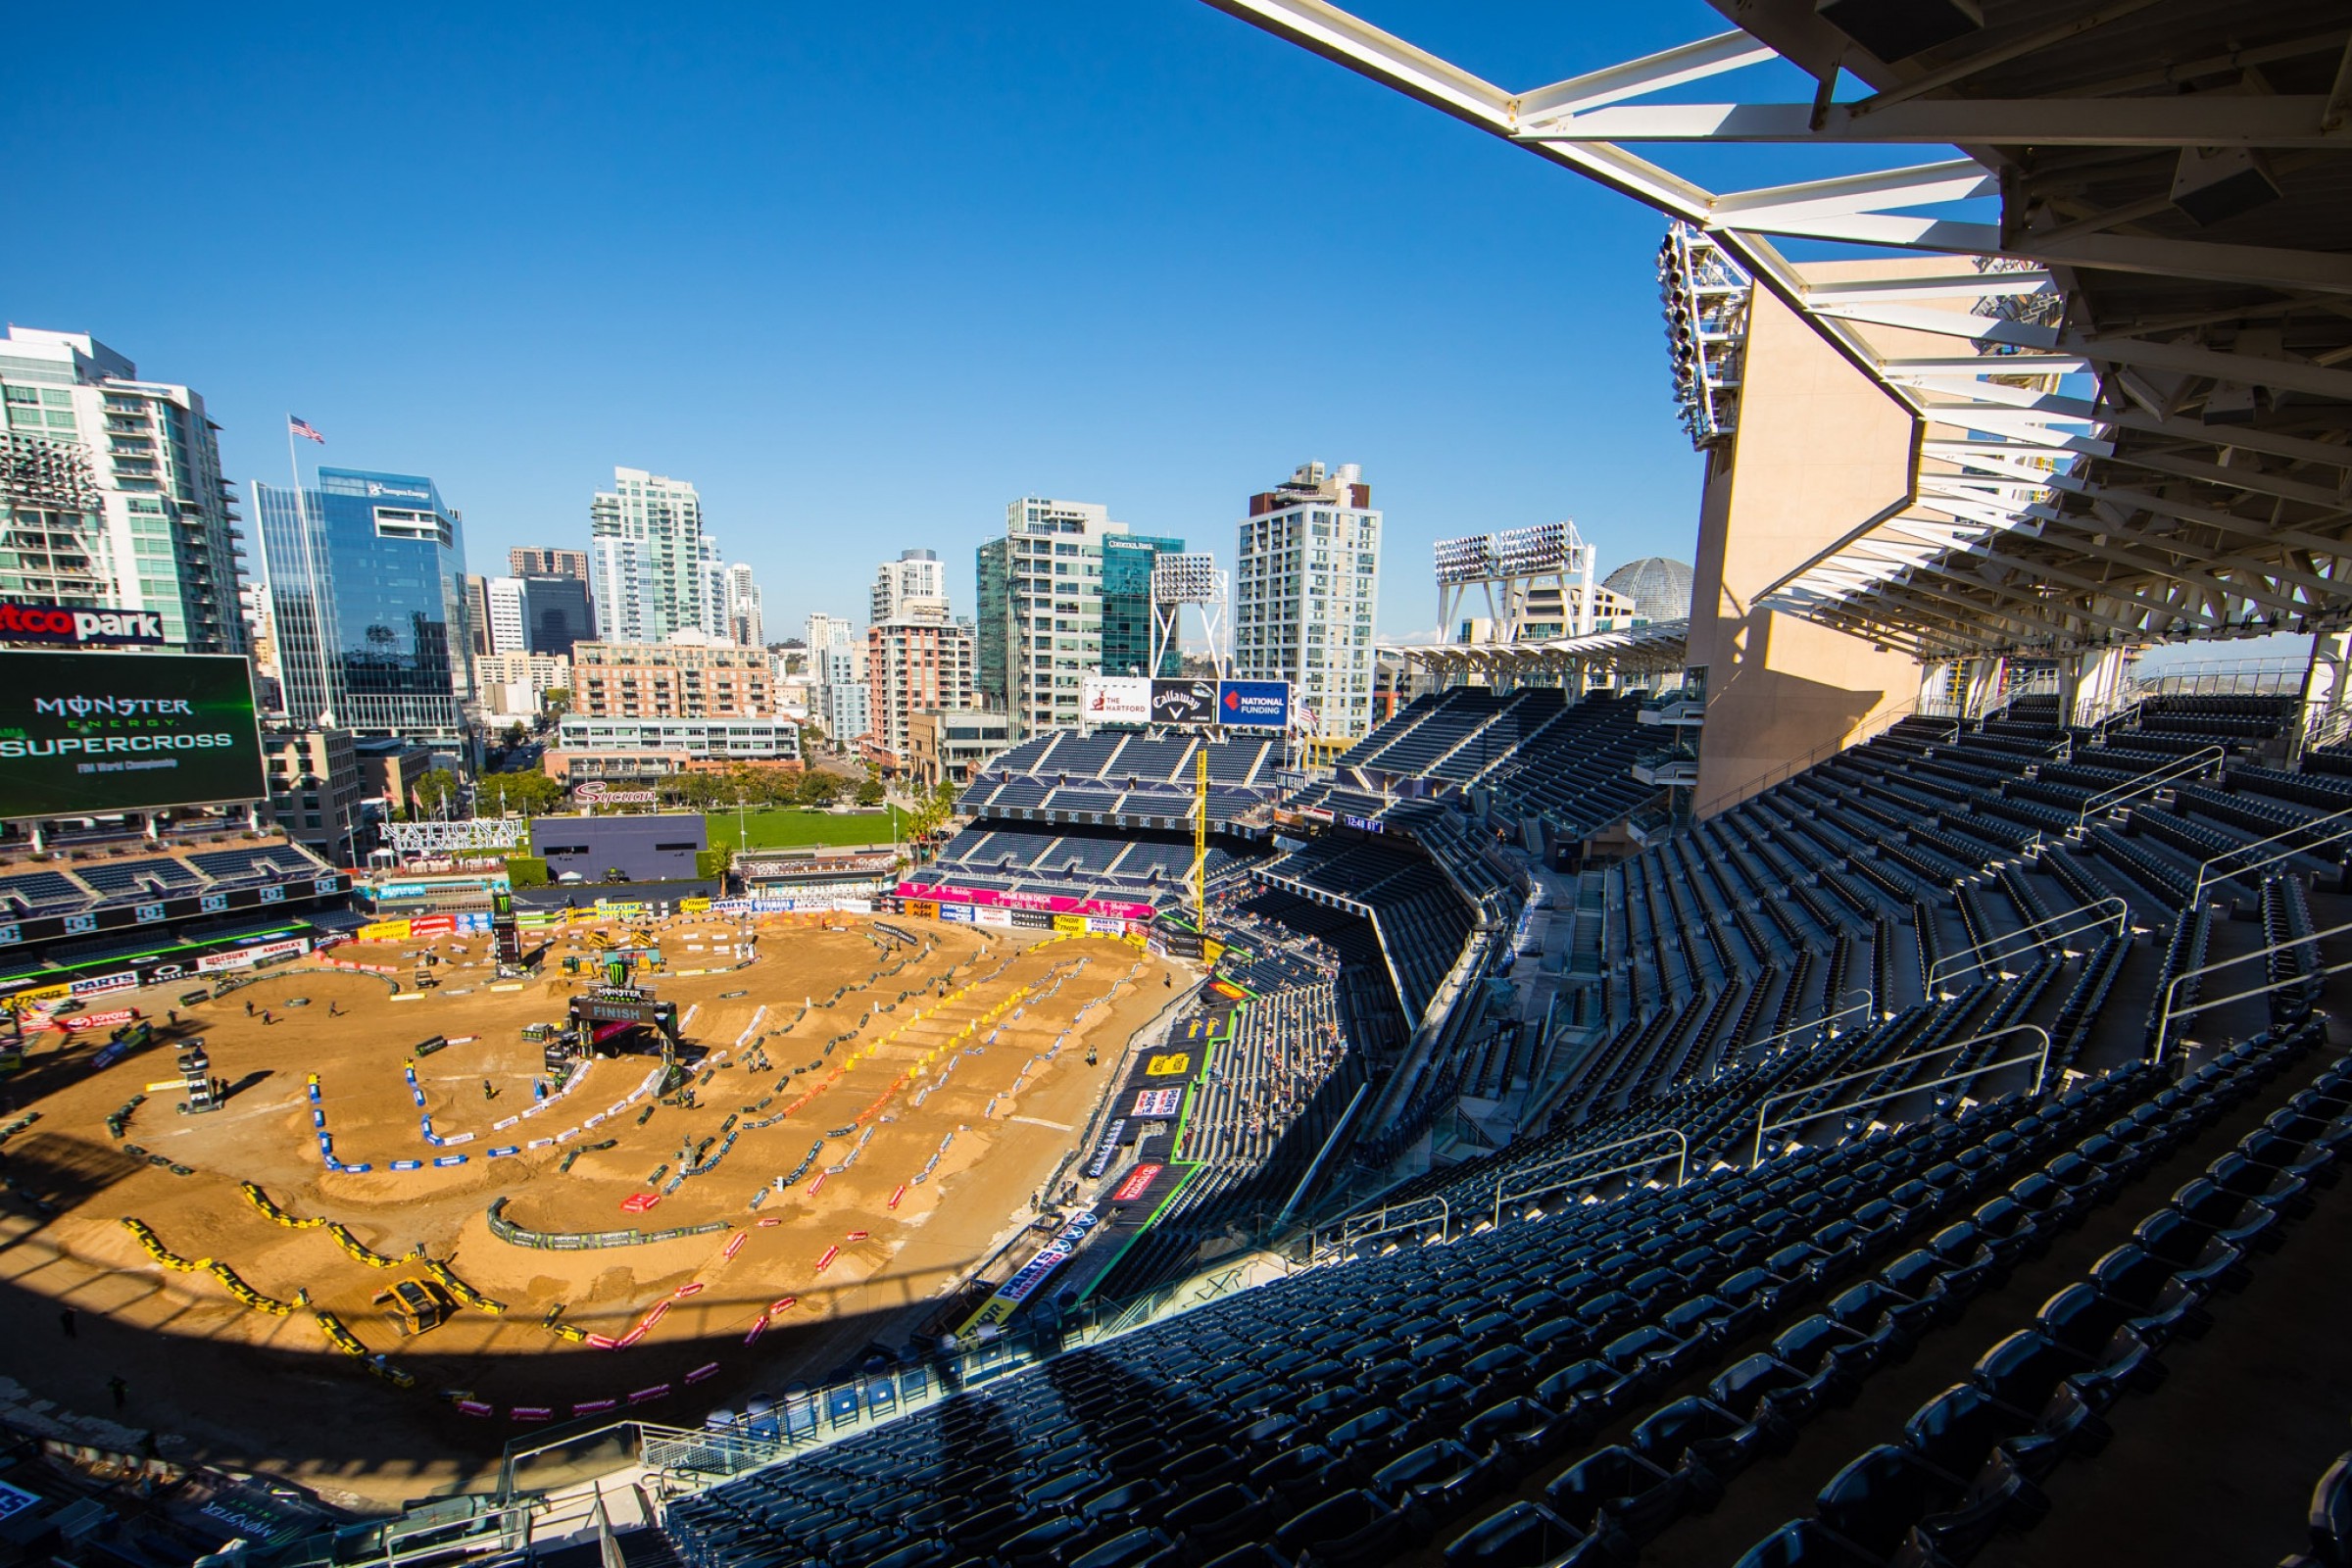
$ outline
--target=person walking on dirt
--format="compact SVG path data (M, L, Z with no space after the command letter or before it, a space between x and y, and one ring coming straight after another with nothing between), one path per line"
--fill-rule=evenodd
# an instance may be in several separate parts
M482 1083L482 1091L485 1102L495 1101L496 1091L491 1081L485 1077Z
M1098 1065L1098 1055L1096 1048L1090 1045L1087 1053L1086 1063L1091 1067Z
M255 1015L256 1010L254 1003L249 998L245 1004L245 1013L249 1018Z
M260 1016L263 1023L267 1026L273 1024L273 1019L269 1009L263 1009Z

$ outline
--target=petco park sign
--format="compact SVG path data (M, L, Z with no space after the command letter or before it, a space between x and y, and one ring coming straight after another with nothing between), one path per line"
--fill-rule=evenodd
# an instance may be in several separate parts
M85 646L108 645L161 645L165 640L165 630L160 613L138 611L71 608L0 600L0 641Z

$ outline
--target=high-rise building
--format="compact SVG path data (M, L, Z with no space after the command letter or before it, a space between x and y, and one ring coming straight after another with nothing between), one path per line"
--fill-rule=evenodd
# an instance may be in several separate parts
M577 578L585 583L589 574L589 558L586 552L548 547L512 547L509 552L510 575L517 577L545 576Z
M1289 680L1293 687L1293 711L1327 737L1358 736L1370 728L1375 668L1374 632L1382 514L1371 508L1371 493L1356 465L1309 463L1275 489L1250 497L1249 516L1241 522L1234 595L1234 670L1240 679Z
M1156 670L1152 665L1151 650L1153 628L1152 587L1152 566L1161 553L1182 554L1185 541L1176 538L1111 534L1102 540L1101 670L1107 674L1175 677L1180 671L1181 651L1172 638Z
M861 644L845 641L811 647L812 667L817 678L817 713L830 738L838 745L850 745L866 736L871 728L870 694L866 681L867 648Z
M470 694L468 622L462 519L425 476L320 467L316 488L298 493L256 480L252 485L288 716L294 727L339 726L362 736L396 736L455 744L465 736L463 706Z
M486 652L492 654L529 653L525 598L525 580L512 575L486 579L473 578L469 581L484 581L484 605L488 646Z
M867 672L870 750L880 754L886 765L903 769L910 761L908 722L913 713L966 708L971 704L973 671L973 628L969 622L951 621L940 602L926 597L910 600L899 613L874 623L867 632Z
M692 484L626 467L615 467L613 490L597 494L592 501L588 568L600 638L607 641L659 642L678 630L697 629L716 637L725 635L723 571L715 546L705 531L700 499Z
M1003 704L1019 735L1028 736L1079 724L1082 678L1102 668L1104 540L1128 535L1127 525L1110 520L1102 505L1024 497L1008 505L1005 537L979 545L975 558L979 615L975 627L975 686L985 706Z
M201 396L185 386L139 380L132 362L86 334L10 327L0 342L0 399L6 409L0 509L6 543L0 550L0 595L70 606L146 611L160 616L167 645L194 652L243 653L248 645L238 606L239 569L233 500L221 475L217 438Z
M764 647L761 593L749 564L737 563L726 567L724 596L728 638L740 647Z
M823 612L811 612L805 619L805 642L811 655L827 647L846 646L856 641L855 624L850 618L832 616Z
M594 614L585 578L569 575L533 575L520 576L523 631L527 652L538 655L568 656L576 643L594 639L596 632Z
M878 564L870 593L870 621L881 622L896 616L909 601L936 601L944 609L948 602L944 564L933 550L904 549L896 560Z
M477 658L497 651L491 639L488 598L488 579L478 574L468 573L464 578L470 654Z

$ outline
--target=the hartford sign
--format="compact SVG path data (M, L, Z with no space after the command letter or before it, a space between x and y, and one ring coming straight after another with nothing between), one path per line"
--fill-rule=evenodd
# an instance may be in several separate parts
M161 645L166 639L161 613L139 611L74 608L0 600L0 641L81 646L116 645Z

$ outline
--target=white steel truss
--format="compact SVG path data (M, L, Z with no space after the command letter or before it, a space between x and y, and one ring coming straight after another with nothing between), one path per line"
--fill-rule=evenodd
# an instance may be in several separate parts
M1984 0L1983 28L1890 66L1837 30L1807 0L1715 0L1741 28L1529 90L1501 87L1318 0L1207 0L1225 10L1676 219L1660 262L1672 334L1693 246L1771 291L1913 413L1919 459L1910 502L1795 565L1759 603L1929 658L2016 649L2060 653L2118 644L2352 625L2352 220L2339 194L2352 168L2352 27L2302 3L2251 9L2210 0ZM1625 146L1694 142L1860 148L1946 144L1955 156L1735 191L1711 191ZM1715 368L1676 340L1677 392L1695 442L1721 439L1737 410L1735 334L1724 333ZM1791 64L1821 85L1811 101L1665 102L1660 96L1747 69ZM1782 257L1775 236L1865 247L1885 264L1804 271Z

